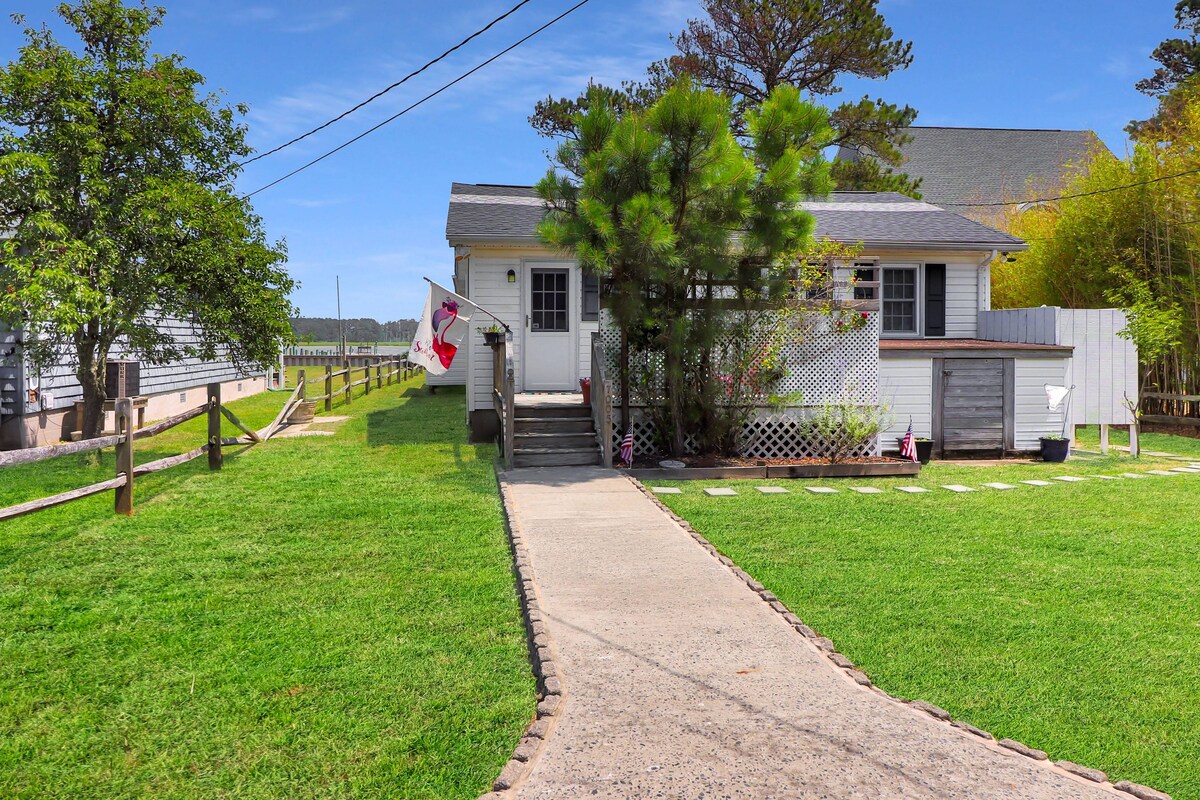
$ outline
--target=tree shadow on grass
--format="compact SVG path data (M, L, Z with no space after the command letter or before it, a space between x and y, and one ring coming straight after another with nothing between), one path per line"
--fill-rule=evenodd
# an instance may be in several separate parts
M464 387L439 387L436 394L431 394L426 387L407 387L400 396L402 402L392 407L367 413L367 444L371 447L395 447L429 445L450 448L457 465L464 467L463 452L474 449L476 462L490 463L496 456L495 444L468 444Z

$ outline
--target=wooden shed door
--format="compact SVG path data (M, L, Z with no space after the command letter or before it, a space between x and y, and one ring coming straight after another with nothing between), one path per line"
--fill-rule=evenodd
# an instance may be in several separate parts
M1011 408L1011 400L1006 401L1005 358L979 358L961 359L947 358L942 361L941 380L940 426L934 426L940 433L940 449L945 456L968 451L989 451L1004 452L1006 441L1006 408ZM935 382L940 378L935 368ZM935 401L935 413L939 407ZM935 396L939 387L935 385Z

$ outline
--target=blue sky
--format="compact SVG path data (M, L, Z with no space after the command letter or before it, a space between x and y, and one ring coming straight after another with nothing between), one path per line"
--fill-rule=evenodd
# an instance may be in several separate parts
M287 239L290 271L302 284L292 298L306 317L335 315L334 275L341 277L343 315L389 320L417 315L426 290L421 275L448 280L453 261L443 235L451 181L530 184L545 172L547 143L532 132L526 119L537 98L577 93L591 77L609 83L639 76L648 62L672 52L668 36L698 11L697 0L593 0L566 20L436 99L315 167L254 198L270 237ZM883 0L880 8L898 36L914 41L914 65L883 82L847 81L845 97L877 96L918 108L918 124L1038 128L1093 129L1115 152L1125 152L1124 124L1149 113L1154 103L1133 90L1133 83L1151 71L1150 51L1172 31L1174 0L1003 0ZM262 151L324 121L409 72L511 6L516 0L410 0L404 3L357 0L158 0L169 13L155 40L156 52L178 51L231 101L249 104L250 142ZM321 134L248 168L238 185L249 192L371 126L520 38L573 4L573 0L536 0L435 68ZM53 1L8 0L7 7L33 21L53 18ZM0 60L14 59L21 39L16 25L0 24Z

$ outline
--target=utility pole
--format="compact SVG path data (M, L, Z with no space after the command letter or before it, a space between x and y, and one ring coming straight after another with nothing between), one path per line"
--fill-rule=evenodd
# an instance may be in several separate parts
M335 274L335 284L337 303L337 309L339 336L339 341L341 354L344 359L347 353L345 333L342 321L340 301L340 276Z

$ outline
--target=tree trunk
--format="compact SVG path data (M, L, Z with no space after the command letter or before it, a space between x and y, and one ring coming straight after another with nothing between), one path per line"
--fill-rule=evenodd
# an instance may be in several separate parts
M94 342L85 341L77 343L77 353L78 365L76 376L82 388L84 407L83 421L79 426L84 439L96 438L103 434L104 416L103 404L107 398L104 385L105 367L107 353L97 353Z

